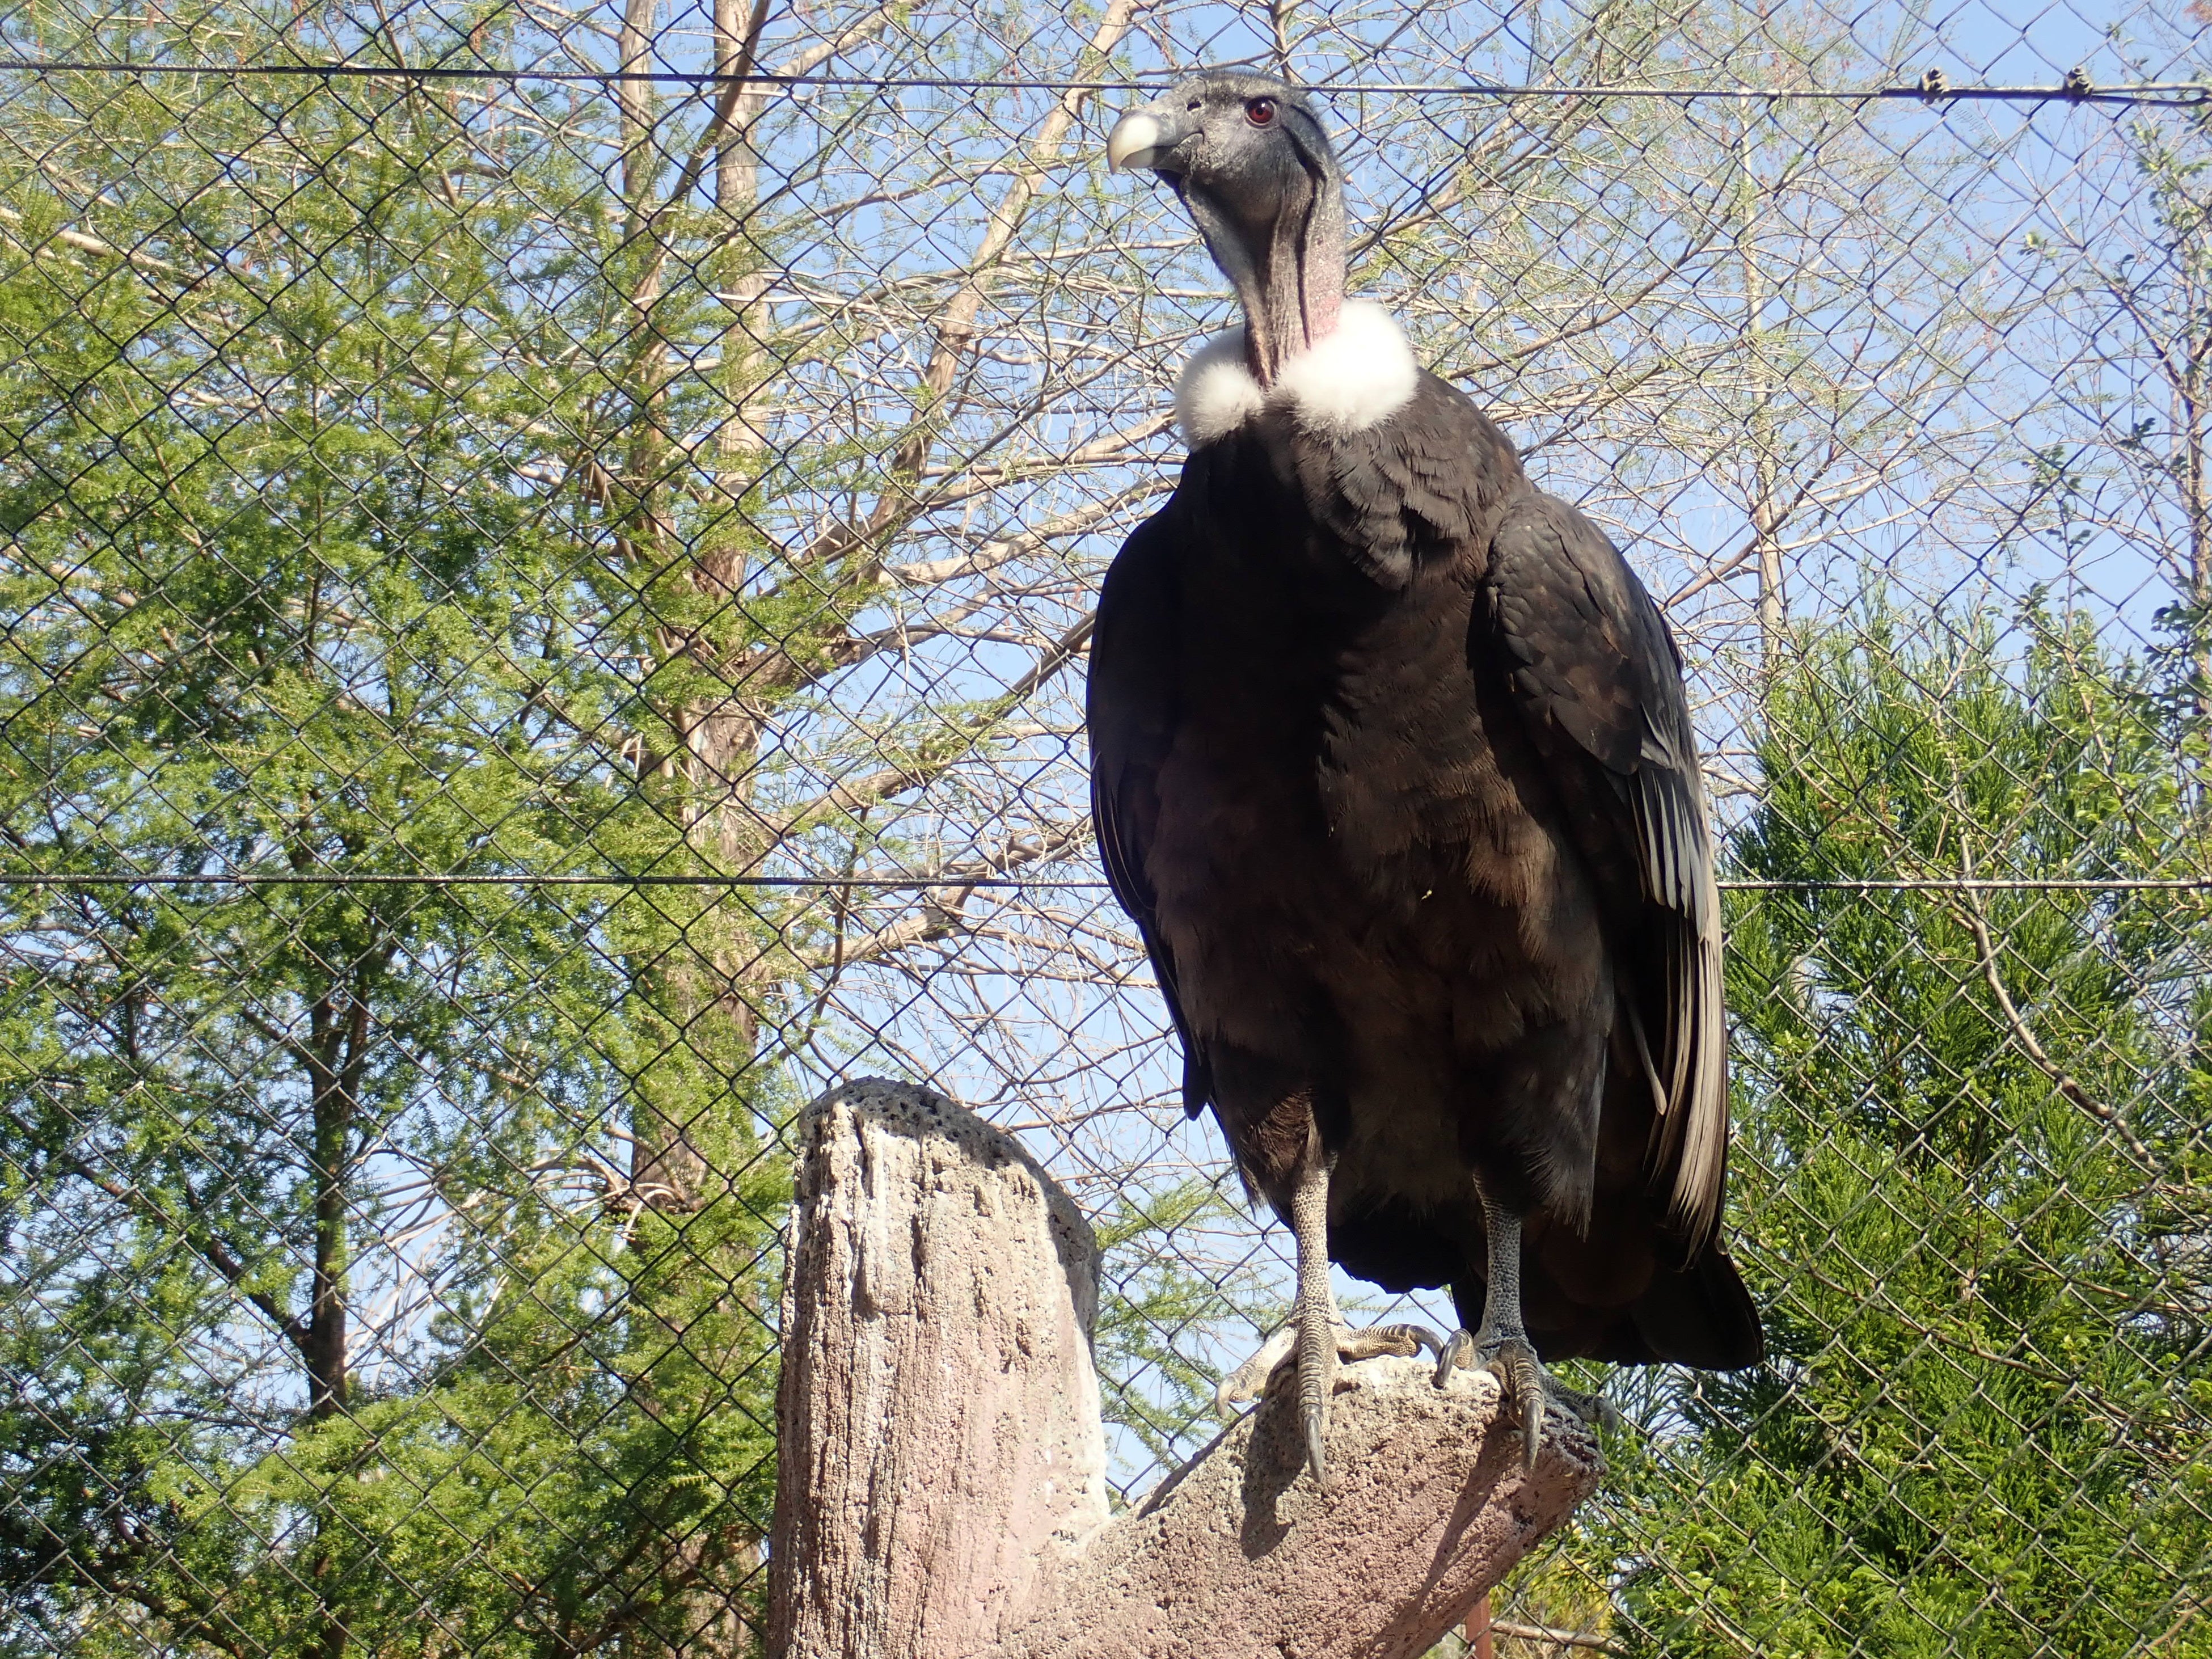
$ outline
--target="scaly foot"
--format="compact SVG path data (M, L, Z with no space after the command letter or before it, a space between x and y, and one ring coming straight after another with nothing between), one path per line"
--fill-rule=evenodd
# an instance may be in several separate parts
M1335 1357L1346 1364L1386 1355L1409 1357L1425 1350L1441 1356L1444 1345L1435 1333L1418 1325L1402 1324L1382 1325L1356 1330L1340 1323L1333 1327ZM1216 1408L1226 1413L1238 1404L1261 1395L1273 1375L1291 1357L1299 1334L1296 1322L1276 1331L1255 1353L1222 1380L1216 1390Z
M1297 1249L1297 1287L1291 1327L1278 1334L1217 1390L1218 1405L1259 1394L1285 1355L1295 1350L1300 1418L1308 1464L1317 1485L1326 1491L1325 1432L1335 1371L1340 1358L1362 1358L1393 1352L1409 1356L1423 1346L1442 1352L1435 1335L1411 1326L1384 1327L1354 1334L1345 1329L1332 1292L1327 1244L1328 1202L1332 1158L1322 1150L1317 1127L1310 1130L1308 1147L1296 1171L1287 1207Z
M1586 1423L1601 1423L1609 1427L1620 1425L1620 1414L1601 1395L1573 1389L1557 1382L1542 1366L1524 1333L1518 1331L1471 1333L1462 1328L1441 1346L1434 1382L1440 1388L1455 1367L1487 1369L1498 1377L1522 1433L1524 1469L1533 1469L1541 1442L1543 1419L1547 1401L1556 1402Z

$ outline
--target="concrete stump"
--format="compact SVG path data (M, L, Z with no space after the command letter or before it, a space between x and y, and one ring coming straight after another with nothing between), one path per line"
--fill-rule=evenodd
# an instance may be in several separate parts
M1259 1405L1132 1510L1110 1516L1091 1332L1097 1304L1098 1249L1074 1205L1013 1139L944 1097L913 1085L870 1080L833 1091L803 1117L782 1316L778 1498L771 1544L770 1651L783 1659L1387 1659L1425 1653L1598 1484L1604 1465L1584 1426L1555 1409L1532 1474L1489 1376L1460 1372L1438 1390L1426 1362L1385 1358L1343 1367L1330 1419L1328 1493L1304 1474L1287 1372Z

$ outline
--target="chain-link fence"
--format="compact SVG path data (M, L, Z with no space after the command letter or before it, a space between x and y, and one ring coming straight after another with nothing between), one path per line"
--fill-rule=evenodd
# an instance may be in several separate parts
M1229 303L1173 204L1099 157L1119 90L1204 61L1273 64L1322 89L1355 191L1354 277L1629 551L1689 653L1728 850L1737 1141L1730 1223L1772 1350L1755 1373L1613 1372L1613 1482L1498 1601L1504 1654L2212 1656L2212 10L1723 0L1305 4L405 0L0 0L0 1654L738 1655L758 1641L787 1123L806 1097L854 1073L924 1078L1018 1129L1091 1212L1110 1248L1099 1340L1121 1490L1138 1493L1208 1436L1211 1381L1280 1317L1286 1242L1245 1207L1212 1125L1182 1121L1161 1009L1090 849L1079 697L1088 616L1104 560L1173 479L1173 368Z

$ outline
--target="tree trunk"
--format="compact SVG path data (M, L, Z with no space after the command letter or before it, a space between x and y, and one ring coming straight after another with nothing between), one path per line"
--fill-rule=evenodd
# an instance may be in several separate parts
M1425 1362L1388 1358L1344 1367L1329 1425L1331 1490L1320 1492L1305 1473L1287 1371L1263 1402L1127 1514L1108 1520L1104 1443L1090 1344L1099 1258L1075 1206L1015 1142L945 1097L916 1087L872 1081L847 1086L816 1103L803 1121L783 1308L777 1509L771 1551L770 1651L787 1659L1325 1659L1422 1655L1598 1483L1603 1464L1583 1426L1555 1410L1535 1472L1522 1476L1518 1434L1501 1426L1493 1380L1462 1372L1439 1389Z

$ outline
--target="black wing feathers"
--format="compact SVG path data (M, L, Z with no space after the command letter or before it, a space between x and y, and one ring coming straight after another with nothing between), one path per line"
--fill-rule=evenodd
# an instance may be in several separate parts
M1109 570L1101 592L1091 647L1086 715L1091 752L1093 822L1102 863L1116 899L1136 922L1185 1054L1184 1105L1195 1116L1212 1097L1212 1080L1206 1058L1194 1042L1181 1006L1174 961L1159 933L1155 895L1146 872L1146 860L1158 820L1158 775L1173 740L1180 697L1174 669L1178 633L1173 512L1170 508L1136 529Z
M1583 850L1603 881L1629 884L1649 921L1642 955L1656 983L1633 987L1639 1033L1654 1073L1657 1129L1650 1158L1653 1182L1668 1192L1672 1218L1692 1253L1702 1249L1716 1226L1724 1173L1727 1103L1719 914L1713 854L1679 653L1656 605L1604 534L1569 504L1532 492L1511 503L1493 537L1485 608L1509 684L1528 717L1531 737L1555 766Z

